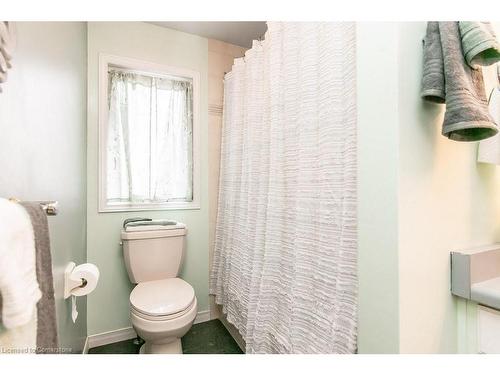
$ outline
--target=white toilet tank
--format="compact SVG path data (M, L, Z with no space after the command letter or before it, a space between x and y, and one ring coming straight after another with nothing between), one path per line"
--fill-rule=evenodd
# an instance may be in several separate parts
M131 282L134 283L172 278L177 276L183 261L185 246L185 238L187 231L186 226L180 222L174 225L162 226L140 226L122 230L121 234L126 268Z

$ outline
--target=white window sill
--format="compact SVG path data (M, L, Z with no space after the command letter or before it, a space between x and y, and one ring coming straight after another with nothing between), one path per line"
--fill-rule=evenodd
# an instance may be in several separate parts
M99 213L122 212L147 211L156 211L179 210L199 210L200 206L199 202L168 202L170 203L154 204L107 204L100 206L98 211Z

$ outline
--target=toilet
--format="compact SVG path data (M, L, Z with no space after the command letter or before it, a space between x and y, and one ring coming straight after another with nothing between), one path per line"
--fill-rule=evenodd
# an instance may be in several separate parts
M141 348L139 353L163 353L182 354L181 338L189 331L195 319L197 312L197 300L192 285L177 277L182 264L185 249L186 225L179 223L170 225L150 225L127 227L121 233L126 268L131 282L136 284L130 295L130 314L132 324L137 334L146 341Z

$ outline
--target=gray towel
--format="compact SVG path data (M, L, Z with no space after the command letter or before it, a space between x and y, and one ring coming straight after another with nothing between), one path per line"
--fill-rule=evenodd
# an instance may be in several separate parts
M487 66L495 63L500 60L500 47L490 23L486 22L480 22L460 21L459 26L462 44L463 53L468 64L473 68L477 68L480 66Z
M126 228L127 227L148 226L154 225L161 226L176 225L177 223L176 221L170 220L149 220L147 221L136 221L127 223L123 226Z
M446 109L442 131L442 134L453 140L460 141L477 141L488 138L497 134L498 130L497 126L489 114L481 68L473 69L466 62L462 49L462 42L458 22L429 22L424 45L424 64L422 82L422 98L433 102L442 103L446 102Z
M33 228L35 240L36 262L36 271L38 284L43 296L37 304L37 334L36 343L37 347L36 354L44 354L57 353L58 347L58 342L55 303L52 269L52 264L48 224L46 214L38 202L19 202L29 214Z
M426 100L438 103L445 103L446 96L445 91L444 62L438 22L428 22L426 36L424 41L423 58L424 62L423 66L422 87L421 96Z

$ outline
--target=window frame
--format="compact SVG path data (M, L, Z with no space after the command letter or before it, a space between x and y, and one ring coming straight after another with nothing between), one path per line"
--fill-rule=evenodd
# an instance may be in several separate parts
M193 70L163 65L114 55L99 53L98 100L99 104L98 113L98 143L99 147L98 154L98 212L102 213L111 212L145 211L172 210L200 210L200 97L200 73ZM192 178L193 200L189 202L181 202L177 201L157 203L142 203L124 202L111 204L107 202L107 188L106 184L107 178L107 154L106 150L108 121L108 71L110 67L124 69L154 75L175 77L191 79L193 83L193 120L192 159L193 173Z

